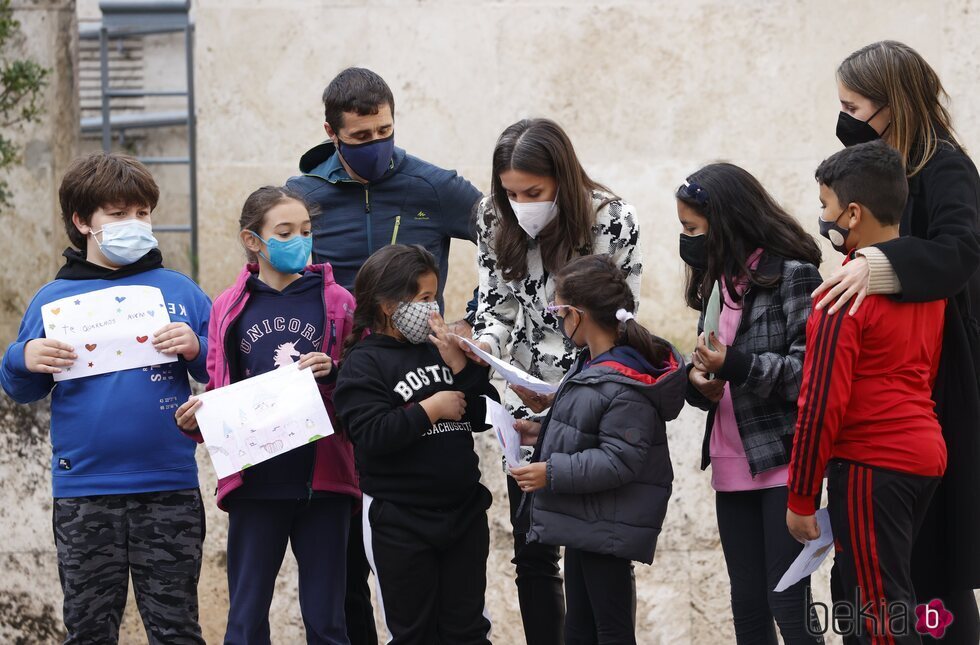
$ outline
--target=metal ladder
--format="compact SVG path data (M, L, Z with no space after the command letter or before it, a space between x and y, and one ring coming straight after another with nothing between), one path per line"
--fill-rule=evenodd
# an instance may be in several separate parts
M101 94L101 116L82 118L80 124L82 133L101 133L103 151L111 151L114 130L122 137L126 130L184 126L187 133L187 156L159 157L139 157L140 162L149 165L186 165L188 169L189 191L189 223L180 225L154 225L154 232L190 234L190 248L191 277L197 282L199 269L198 250L197 172L193 47L194 25L190 18L190 0L102 0L99 4L102 15L101 22L81 28L79 34L80 39L98 39L100 46ZM184 33L186 80L186 89L124 89L110 87L110 63L109 50L110 40L168 33ZM112 99L128 97L186 97L186 109L128 114L112 113Z

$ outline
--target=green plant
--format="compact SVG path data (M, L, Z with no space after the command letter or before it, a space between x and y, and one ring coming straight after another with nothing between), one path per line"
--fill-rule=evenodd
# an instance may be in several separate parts
M42 111L41 94L51 70L30 59L8 58L8 48L19 33L20 23L14 18L11 0L0 0L0 171L17 162L19 157L17 147L10 137L11 129L36 120ZM11 194L7 182L0 178L0 209L9 204Z

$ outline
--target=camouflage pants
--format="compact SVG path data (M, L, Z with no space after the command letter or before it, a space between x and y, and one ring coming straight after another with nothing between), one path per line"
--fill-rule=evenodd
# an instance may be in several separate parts
M116 643L127 597L130 574L133 580L135 598L150 644L204 644L198 620L197 586L200 573L205 525L203 505L198 489L178 491L54 499L53 522L60 578L64 594L64 620L67 630L66 644Z

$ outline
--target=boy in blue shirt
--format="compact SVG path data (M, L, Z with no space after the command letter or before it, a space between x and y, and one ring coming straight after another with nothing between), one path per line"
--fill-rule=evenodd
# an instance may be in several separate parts
M159 198L159 189L146 167L130 156L99 153L75 161L67 171L59 191L62 215L72 247L63 252L66 260L55 279L38 290L25 314L16 341L9 346L0 365L0 384L10 397L23 404L51 395L53 521L60 578L64 594L64 620L68 633L65 643L116 643L131 574L135 596L150 643L203 643L198 618L197 590L205 526L194 455L196 444L178 433L173 412L190 394L188 371L200 382L208 381L205 366L210 300L190 278L164 267L151 226L151 213ZM71 367L87 349L45 337L41 308L52 301L112 287L135 285L160 288L171 322L153 334L152 343L160 352L179 356L179 361L55 382L52 376Z

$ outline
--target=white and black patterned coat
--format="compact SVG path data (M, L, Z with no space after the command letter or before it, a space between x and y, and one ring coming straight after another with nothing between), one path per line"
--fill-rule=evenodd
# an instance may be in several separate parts
M511 362L530 374L554 384L562 379L576 358L578 352L566 343L558 327L558 318L544 309L554 300L554 279L544 271L539 244L533 239L528 242L527 274L523 280L505 281L494 250L495 220L493 201L487 196L480 204L477 218L478 228L479 302L473 333L475 341L488 343L494 356L510 355ZM639 226L634 207L618 199L602 205L611 195L595 190L592 195L593 203L597 209L591 247L580 249L580 254L609 254L627 275L627 282L638 304L642 266L639 244ZM505 404L519 419L533 415L509 388L505 395Z

